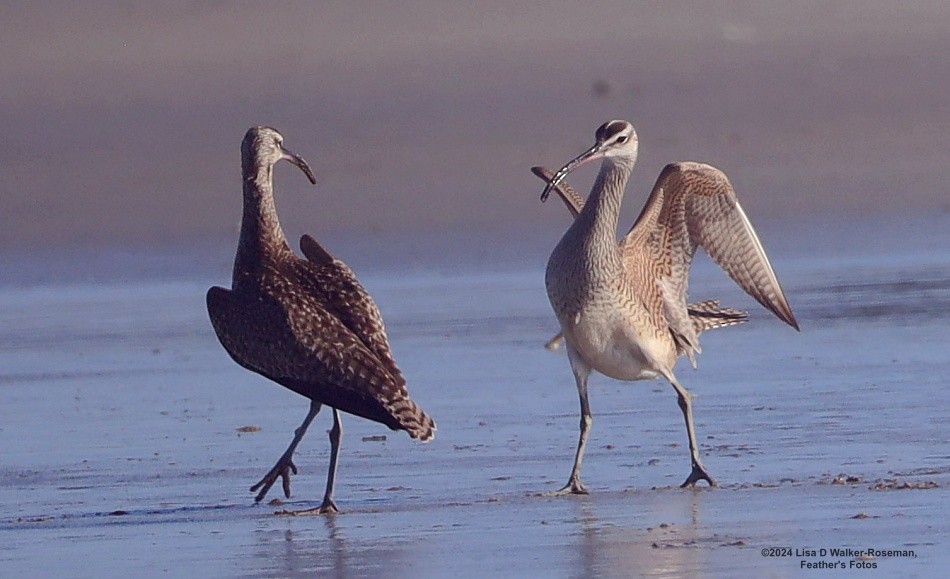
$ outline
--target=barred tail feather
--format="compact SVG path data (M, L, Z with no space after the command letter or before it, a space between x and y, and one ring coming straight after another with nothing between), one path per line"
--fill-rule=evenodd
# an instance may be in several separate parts
M697 335L707 330L719 328L744 323L749 320L747 312L730 308L721 308L718 301L714 300L708 300L699 303L689 304L687 307L690 318Z
M411 438L426 442L434 438L437 427L433 419L420 408L417 404L407 397L388 402L385 406L387 410L399 424L399 428L405 430Z

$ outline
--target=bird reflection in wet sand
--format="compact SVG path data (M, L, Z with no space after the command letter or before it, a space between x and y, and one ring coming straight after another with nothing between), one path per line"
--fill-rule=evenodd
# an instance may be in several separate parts
M627 121L613 120L597 128L594 145L551 176L543 168L534 170L548 181L540 200L545 201L553 189L557 191L577 216L551 254L546 268L545 283L548 296L561 328L579 395L581 410L580 434L573 468L567 484L555 494L587 494L580 473L592 420L587 391L588 377L593 370L624 381L664 378L674 387L687 429L692 469L682 486L691 487L701 479L713 486L717 485L701 462L693 421L691 395L672 372L679 357L687 356L695 367L695 354L701 352L698 339L702 331L745 321L746 313L720 308L716 300L687 305L688 273L696 249L702 246L740 287L789 326L799 328L763 248L728 179L721 171L708 165L692 162L673 163L663 169L637 221L618 245L616 237L620 208L626 184L638 156L638 138L633 126ZM579 208L579 196L561 188L564 178L578 166L597 159L604 159L586 204Z
M340 410L381 423L394 430L404 430L414 439L432 440L436 427L434 421L408 397L406 382L393 357L379 310L347 265L330 254L310 236L304 234L299 243L306 260L292 252L280 227L273 196L273 169L280 160L288 160L302 170L312 183L317 183L306 161L284 148L282 135L272 128L260 126L248 130L242 143L243 214L240 238L234 264L232 288L212 287L207 294L207 305L212 324L223 347L237 363L310 399L310 409L286 451L274 466L251 490L261 502L278 478L282 479L284 495L290 497L290 475L298 473L292 455L323 404L332 408L334 423L329 433L331 449L326 490L320 507L290 514L336 513L333 490L342 433Z

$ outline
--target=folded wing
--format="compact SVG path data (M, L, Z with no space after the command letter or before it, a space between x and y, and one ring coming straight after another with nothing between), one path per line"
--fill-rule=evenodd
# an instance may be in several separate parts
M299 263L298 276L306 281L312 292L318 294L328 311L334 315L378 357L380 361L394 377L398 381L405 385L405 380L393 357L382 317L374 300L359 282L350 268L340 260L336 259L309 235L303 235L300 240L300 249L308 261Z

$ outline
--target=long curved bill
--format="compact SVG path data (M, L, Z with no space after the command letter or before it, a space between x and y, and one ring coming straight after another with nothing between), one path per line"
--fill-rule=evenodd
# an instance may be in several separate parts
M282 158L287 160L302 170L313 185L317 182L313 173L307 162L301 157L282 147L281 146Z
M573 159L561 168L547 185L543 191L540 198L541 202L545 202L552 191L559 183L565 179L567 175L578 167L586 163L604 157L603 143L599 142Z

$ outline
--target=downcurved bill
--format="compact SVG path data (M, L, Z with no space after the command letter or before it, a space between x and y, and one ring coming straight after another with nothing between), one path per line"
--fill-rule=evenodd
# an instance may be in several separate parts
M282 147L281 146L282 158L287 160L302 170L308 178L311 183L315 185L316 181L314 174L306 161L301 157Z
M540 198L541 202L545 202L552 191L567 175L578 167L586 163L604 157L604 152L603 143L598 142L589 149L573 159L565 165L558 171L547 185L543 191Z

